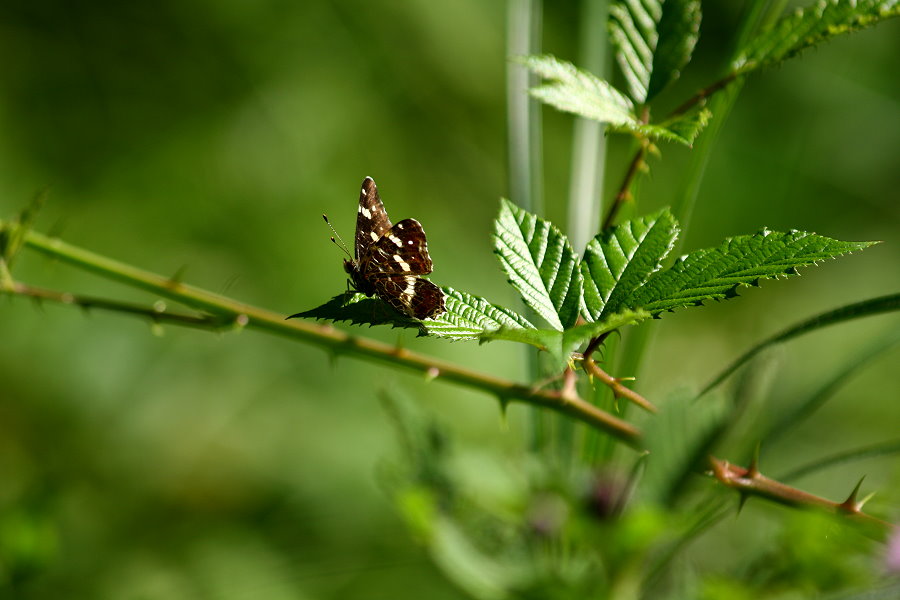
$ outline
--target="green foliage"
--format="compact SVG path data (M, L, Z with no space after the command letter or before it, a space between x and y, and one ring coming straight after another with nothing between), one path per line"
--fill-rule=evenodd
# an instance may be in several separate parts
M486 332L504 328L509 331L532 331L535 327L528 320L509 309L491 304L485 299L444 287L446 312L433 319L426 321L425 325L429 334L456 340L470 340L479 339Z
M307 318L332 321L348 321L352 324L389 325L395 328L416 328L420 335L430 335L456 340L477 340L484 332L504 328L509 331L535 328L525 318L508 309L493 305L484 299L444 287L446 311L436 317L422 321L405 316L380 299L349 291L334 297L324 304L313 309L292 315L287 318Z
M745 73L789 59L809 47L820 44L834 37L871 26L887 18L900 15L900 6L896 0L859 0L852 2L841 0L820 0L806 9L799 9L778 21L774 27L750 40L733 63L733 68L740 73Z
M503 199L494 226L494 249L505 272L525 303L542 316L552 329L539 329L510 309L494 305L484 299L448 288L444 288L446 311L437 317L421 321L400 314L379 299L348 291L312 310L291 315L297 317L417 329L420 334L459 340L503 340L529 344L549 353L554 365L562 367L572 352L592 338L676 308L701 305L703 301L735 298L738 285L757 285L760 279L786 277L797 273L795 269L872 245L868 242L843 242L800 231L781 233L764 230L756 234L728 239L718 248L697 250L679 259L668 269L660 270L677 237L680 227L668 209L624 222L595 236L588 244L580 262L565 235L555 225ZM580 316L589 323L576 325Z
M688 63L698 38L701 13L699 0L651 0L642 2L628 0L613 3L610 7L609 31L611 41L616 49L616 59L628 84L631 97L640 104L647 103L680 74L680 70Z
M578 316L582 284L578 266L578 259L567 239L558 228L547 221L527 212L504 199L501 203L500 213L494 224L495 251L510 282L521 294L525 302L548 322L555 329L560 331L574 324Z
M678 227L671 213L667 209L651 215L624 223L599 234L588 243L581 266L584 280L583 313L591 321L600 320L624 307L624 302L641 286L645 284L650 275L659 269L663 260L672 248L678 233Z
M576 67L570 63L548 56L530 56L522 59L523 63L534 72L552 82L529 90L532 96L562 111L571 113L607 124L613 130L690 145L710 116L706 113L699 113L676 119L664 125L646 124L635 114L633 102L606 81Z
M797 268L816 264L823 260L871 246L877 242L844 242L802 231L776 232L765 229L755 234L730 238L717 248L698 250L678 259L671 268L655 274L625 302L626 306L643 309L655 314L697 304L709 299L725 299L734 297L738 286L758 285L760 279L785 277L798 275Z

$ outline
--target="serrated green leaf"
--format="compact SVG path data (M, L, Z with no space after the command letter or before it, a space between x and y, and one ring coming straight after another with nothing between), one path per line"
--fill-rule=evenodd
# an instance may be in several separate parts
M616 59L628 84L630 95L637 102L642 104L649 101L679 75L681 70L689 61L698 37L701 13L699 0L621 0L610 5L609 29L611 41L616 49Z
M633 114L634 108L630 100L604 80L584 71L577 69L574 65L551 56L529 56L521 60L527 67L552 83L533 88L529 91L533 97L560 110L608 124L611 130L628 133L690 145L708 119L708 111L695 111L661 125L644 123Z
M346 291L318 307L291 315L286 318L305 318L338 322L344 321L356 325L366 324L370 326L377 325L390 325L395 328L413 328L419 330L420 335L425 335L424 321L420 321L407 317L393 309L390 305L375 297L369 297L358 292Z
M701 20L701 4L699 0L665 0L662 6L663 11L657 28L659 35L654 54L646 101L649 101L673 81L679 77L681 69L690 61L692 53L698 39Z
M470 295L444 286L446 312L437 317L423 322L428 334L455 340L478 340L483 333L503 328L510 330L533 330L534 326L528 320L509 309L493 305L483 298Z
M560 368L564 367L575 350L589 340L595 337L627 325L634 324L650 317L648 312L627 310L619 313L609 315L602 321L587 323L562 331L550 329L535 329L511 328L503 327L493 331L487 331L480 336L481 342L503 340L529 344L547 352L556 366Z
M699 134L706 126L712 117L712 112L707 108L698 106L693 109L661 123L659 127L663 129L668 137L664 138L691 146Z
M416 328L420 336L429 335L457 340L475 340L485 332L503 327L511 330L521 328L535 328L525 318L508 309L493 305L486 300L443 286L445 297L445 312L435 318L420 321L401 314L380 299L349 291L335 297L319 307L292 315L287 318L308 318L331 321L348 321L352 324L389 325L395 328Z
M551 55L523 57L522 61L525 66L543 78L555 83L534 88L530 92L534 97L563 111L573 113L598 121L615 125L639 124L633 113L633 104L628 98L606 81L576 67L571 63L559 60Z
M669 505L678 498L678 494L694 471L701 467L702 461L717 439L723 425L726 412L723 402L693 403L689 393L676 393L663 404L658 415L647 423L644 433L648 454L645 471L641 484L641 499L648 502Z
M561 330L575 323L578 316L582 284L577 256L563 233L549 222L518 207L508 200L502 199L500 212L494 224L495 251L510 282L519 292L527 304L545 319L554 329Z
M672 249L678 233L678 225L667 208L654 214L626 222L611 228L594 237L587 245L581 267L584 283L582 303L582 313L589 321L603 320L607 315L617 312L624 300L628 299L661 265L662 261Z
M756 234L731 238L716 248L698 250L678 259L670 269L655 273L629 298L625 300L623 306L643 309L655 314L687 306L702 304L703 300L736 297L736 288L741 285L753 285L761 279L785 277L798 274L797 268L814 264L820 261L870 246L876 242L845 242L801 231L779 232L764 230Z
M820 0L810 7L799 9L778 21L775 26L750 40L733 63L734 70L742 74L783 61L810 47L836 36L858 30L875 24L884 19L900 15L900 6L896 0Z

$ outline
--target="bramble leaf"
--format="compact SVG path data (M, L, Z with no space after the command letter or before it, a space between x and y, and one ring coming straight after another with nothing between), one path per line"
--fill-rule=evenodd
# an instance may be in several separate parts
M772 65L792 57L805 49L828 40L833 37L868 27L888 18L900 15L900 6L896 0L858 0L851 2L844 0L820 0L811 6L797 10L781 19L770 29L751 39L739 54L733 65L736 72L743 74Z
M658 137L682 143L691 146L698 135L706 126L713 115L709 109L698 105L691 110L662 122L657 126L667 132Z
M483 298L478 297L446 287L441 287L445 294L445 312L435 318L423 322L428 334L458 340L472 340L477 339L486 332L502 328L509 330L534 330L534 326L528 320L509 309L493 305Z
M696 111L661 125L644 123L634 113L634 106L630 100L606 81L588 72L577 69L574 65L551 56L529 56L521 60L530 70L553 82L530 89L532 96L560 110L608 124L610 129L690 145L709 118L709 111Z
M654 214L626 222L611 228L596 236L588 243L581 266L584 282L582 313L590 321L600 321L623 306L623 301L631 296L661 266L661 262L671 250L678 233L678 226L668 208Z
M475 340L485 332L503 327L512 330L523 328L534 329L533 325L523 317L508 309L492 305L486 300L443 286L446 311L437 317L420 321L401 314L380 299L349 291L339 295L317 308L292 315L287 318L309 318L332 321L348 321L352 324L389 325L395 328L417 328L419 337L429 335L457 340Z
M510 282L523 297L524 301L547 321L554 329L561 330L574 324L578 316L582 285L581 275L578 266L578 258L564 234L554 225L520 208L508 200L502 199L500 212L494 224L494 239L495 251Z
M360 324L377 325L390 325L395 328L414 328L419 330L419 335L425 335L424 322L413 319L402 314L380 299L348 290L317 307L309 310L290 315L287 319L296 318L306 318L330 321L348 321L354 325Z
M549 55L524 57L522 61L526 67L543 78L555 82L529 90L532 96L560 110L612 125L626 127L640 124L633 113L634 107L630 100L606 81L586 71L580 70L572 64Z
M646 103L680 75L680 71L689 61L698 37L701 13L699 0L621 0L611 5L609 23L610 40L616 48L616 59L627 82L631 96L638 103Z
M736 297L736 288L741 285L755 285L762 279L798 275L796 268L816 264L820 261L865 248L877 242L845 242L801 231L775 232L765 229L756 234L729 238L719 247L694 251L678 259L670 269L655 273L628 298L622 301L621 306L645 309L655 315L661 312L692 305L700 305L704 300Z

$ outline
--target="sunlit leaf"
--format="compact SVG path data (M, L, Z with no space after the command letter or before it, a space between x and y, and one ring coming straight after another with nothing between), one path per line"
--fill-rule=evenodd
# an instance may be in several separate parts
M631 96L637 103L646 103L680 74L680 70L688 63L698 38L701 13L699 0L620 0L610 5L609 16L610 39L616 50L616 59L627 82Z
M700 305L704 300L730 298L737 295L736 288L742 285L756 285L760 279L785 277L799 275L797 268L816 264L821 261L870 246L876 242L845 242L801 231L777 232L763 230L756 234L730 238L718 247L694 251L678 259L671 268L655 273L625 302L625 306L644 309L654 314L682 307Z
M657 213L620 224L605 231L595 237L588 243L581 266L584 282L583 315L593 321L601 320L607 315L617 312L624 300L630 297L660 266L662 261L672 248L678 233L678 227L671 213L666 209Z
M554 329L561 330L574 324L578 316L582 282L577 257L565 235L549 222L520 208L504 198L494 226L494 239L495 251L510 282L521 294L525 302L547 321Z

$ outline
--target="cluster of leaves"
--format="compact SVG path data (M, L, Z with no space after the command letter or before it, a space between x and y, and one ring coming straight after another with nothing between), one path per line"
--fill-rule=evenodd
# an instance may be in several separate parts
M605 123L613 131L625 132L649 139L672 141L690 146L713 115L702 104L708 93L703 93L659 123L648 123L648 113L637 108L648 106L657 95L677 79L690 60L699 36L701 13L699 0L646 0L642 2L615 2L610 6L609 34L616 53L616 59L627 85L627 93L620 91L607 81L553 56L531 56L522 58L523 64L548 82L531 90L534 97L560 110ZM784 17L773 27L750 38L737 54L728 73L706 90L715 90L738 78L779 63L831 38L869 26L881 20L900 14L900 8L896 0L822 0Z
M494 248L509 282L548 327L539 328L511 309L493 305L488 300L449 288L444 288L446 311L436 318L420 321L399 314L381 300L346 291L325 304L297 316L372 325L381 324L417 328L421 334L460 340L507 340L527 343L549 352L556 361L564 363L572 351L590 339L604 333L677 308L701 305L704 301L733 298L739 285L758 285L761 279L795 276L798 268L869 246L873 242L844 242L802 231L776 232L765 229L755 234L726 239L719 247L697 250L675 260L669 268L661 269L674 244L680 228L668 209L614 226L592 238L580 258L565 235L553 224L504 200L494 224Z

